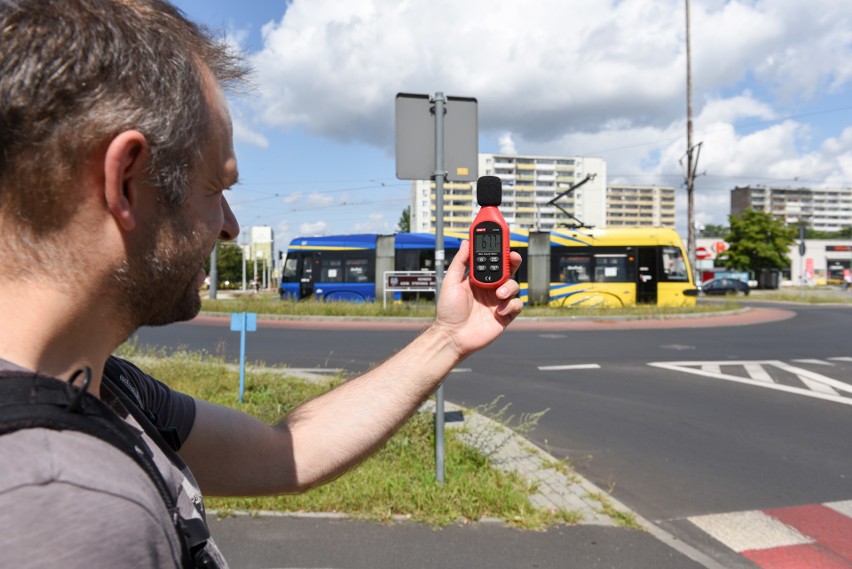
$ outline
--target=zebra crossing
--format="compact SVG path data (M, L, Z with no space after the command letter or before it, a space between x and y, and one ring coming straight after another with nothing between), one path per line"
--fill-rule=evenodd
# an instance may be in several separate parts
M769 509L706 515L688 518L689 522L727 547L741 555L762 569L800 569L810 568L833 569L852 569L852 500Z
M848 405L852 405L852 359L847 355L820 359L764 360L687 361L649 362L649 366L673 371L685 374L712 378L786 392Z

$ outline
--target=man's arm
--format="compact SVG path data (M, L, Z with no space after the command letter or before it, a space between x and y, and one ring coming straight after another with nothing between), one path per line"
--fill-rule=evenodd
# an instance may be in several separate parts
M517 282L510 280L495 291L472 289L465 271L469 243L464 242L447 271L443 282L435 320L431 326L403 349L372 370L298 407L275 426L268 426L253 417L232 409L198 401L195 423L180 452L207 495L254 495L302 491L338 476L380 447L417 409L457 364L470 354L490 344L521 311L522 303L516 296L519 290ZM520 255L512 253L513 274L520 263Z

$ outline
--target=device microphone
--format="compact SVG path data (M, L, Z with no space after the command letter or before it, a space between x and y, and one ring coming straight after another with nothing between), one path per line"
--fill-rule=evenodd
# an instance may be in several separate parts
M502 183L500 178L495 176L482 176L477 181L477 202L481 207L470 229L470 253L469 262L471 283L481 288L492 289L498 287L510 278L510 234L508 226L498 208L502 201Z

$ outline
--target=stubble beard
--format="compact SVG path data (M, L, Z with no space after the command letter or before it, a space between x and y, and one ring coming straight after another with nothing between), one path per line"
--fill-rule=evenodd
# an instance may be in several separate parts
M198 232L177 212L161 212L162 220L159 226L133 254L129 255L120 268L115 271L114 278L120 290L120 300L123 304L121 308L132 331L142 326L159 326L193 319L198 314L201 304L197 279L206 253L203 242Z

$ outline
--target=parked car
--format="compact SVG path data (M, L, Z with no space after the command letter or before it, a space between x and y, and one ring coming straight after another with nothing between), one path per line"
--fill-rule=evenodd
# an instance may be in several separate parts
M706 281L700 285L701 294L708 295L732 295L739 294L748 295L750 291L749 285L745 282L738 279L730 278L717 278Z

